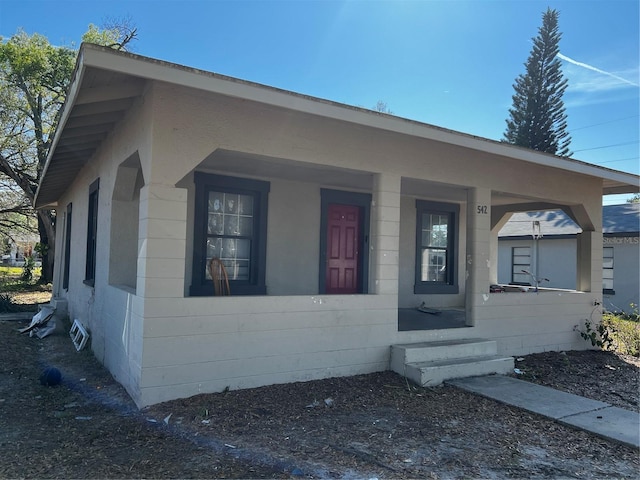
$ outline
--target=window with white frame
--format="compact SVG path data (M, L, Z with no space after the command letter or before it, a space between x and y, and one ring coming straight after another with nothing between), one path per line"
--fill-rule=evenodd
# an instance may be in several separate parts
M525 270L531 272L531 247L527 246L522 246L520 247L512 247L512 268L511 283L518 285L530 285L531 279L530 275L528 273L524 273Z
M614 247L603 247L603 292L610 294L616 293L614 291Z
M458 293L456 257L458 245L457 236L457 224L459 213L459 205L453 204L416 200L417 219L416 238L416 259L414 293L439 294L449 294Z

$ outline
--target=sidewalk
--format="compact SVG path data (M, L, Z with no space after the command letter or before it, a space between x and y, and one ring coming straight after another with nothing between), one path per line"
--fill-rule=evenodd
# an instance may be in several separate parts
M477 394L551 418L561 423L590 432L610 440L616 441L640 450L640 414L604 403L543 386L501 375L483 376L449 380L446 383Z

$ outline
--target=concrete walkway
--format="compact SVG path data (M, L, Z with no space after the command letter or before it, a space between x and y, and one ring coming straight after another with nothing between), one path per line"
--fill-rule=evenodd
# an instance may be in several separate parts
M619 442L640 450L640 414L604 403L506 376L496 375L483 376L449 380L446 383L477 394L551 418L561 423L581 429L611 440Z

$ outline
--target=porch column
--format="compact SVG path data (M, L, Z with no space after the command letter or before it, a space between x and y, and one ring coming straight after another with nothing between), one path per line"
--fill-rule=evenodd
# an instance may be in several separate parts
M371 212L372 216L371 229L371 276L370 289L371 293L397 295L398 291L399 261L400 194L401 188L401 176L392 174L383 173L375 175L374 180L372 205Z
M499 241L499 232L503 226L507 223L512 216L512 212L505 213L498 219L494 218L495 209L490 216L492 217L491 221L490 246L490 284L498 284L498 263Z
M468 190L467 201L467 240L466 263L466 285L465 290L467 318L467 323L475 325L475 306L483 303L483 295L489 295L491 263L491 190L487 188L472 188Z
M589 231L584 231L577 235L577 268L576 289L580 291L589 292L593 292L595 297L601 301L602 295L602 275L603 237L601 232Z
M137 296L148 298L184 298L185 280L186 230L187 204L187 189L151 184L141 188L139 214L140 224L138 240Z

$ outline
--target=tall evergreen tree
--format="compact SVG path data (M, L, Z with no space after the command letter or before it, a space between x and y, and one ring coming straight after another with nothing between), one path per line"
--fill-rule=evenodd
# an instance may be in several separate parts
M567 131L567 116L562 98L567 86L567 80L562 76L561 63L558 57L561 34L558 29L558 11L550 9L543 13L543 23L539 29L537 37L533 38L533 47L525 65L526 73L518 75L514 85L513 106L509 110L510 118L506 121L507 125L503 141L516 145L565 157L573 155L569 148L571 139Z

